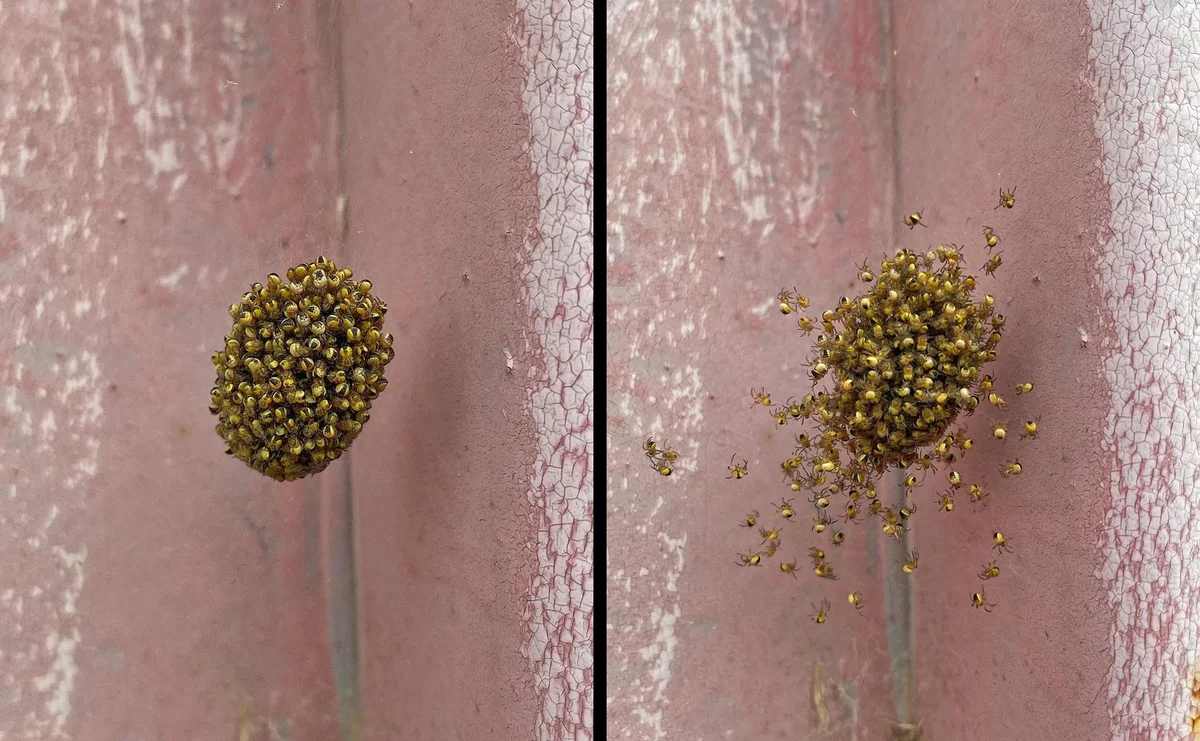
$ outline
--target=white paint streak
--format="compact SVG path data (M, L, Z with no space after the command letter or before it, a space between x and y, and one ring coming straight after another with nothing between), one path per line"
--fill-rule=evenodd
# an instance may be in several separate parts
M158 285L171 289L176 289L182 279L188 272L189 267L186 263L181 265L169 274L161 277L156 281Z
M110 35L110 29L91 28L81 35L65 2L53 3L0 3L0 26L6 38L35 39L0 62L0 218L15 247L0 275L0 299L10 320L0 325L0 406L8 428L0 434L0 457L16 464L0 468L0 563L20 563L20 568L0 571L0 738L67 740L79 667L76 658L83 637L78 602L86 577L86 549L83 530L87 486L98 471L103 412L99 347L108 275L97 253L101 240L91 224L93 204L104 199L102 169L111 164L108 135L115 121L112 90L96 83L116 70L97 70L105 59L89 42ZM111 16L94 14L88 22L111 22ZM120 7L136 14L137 2L127 2Z
M1106 687L1112 738L1176 739L1189 732L1190 675L1200 656L1200 488L1200 392L1196 375L1200 288L1200 15L1195 4L1149 3L1139 0L1090 0L1094 97L1099 110L1095 129L1103 148L1102 163L1109 190L1111 234L1103 244L1098 269L1117 341L1105 349L1104 372L1113 394L1105 441L1117 464L1111 476L1111 504L1100 544L1104 559L1098 574L1107 585L1112 616L1110 646L1114 658ZM1089 335L1080 327L1080 342L1085 345Z
M542 521L536 546L539 572L533 581L528 615L530 635L525 651L532 665L541 705L534 736L541 741L589 741L593 738L592 561L592 415L593 411L592 284L594 249L592 234L593 138L593 10L590 0L570 5L560 0L517 0L522 19L515 36L526 74L524 101L532 131L530 155L539 193L538 238L527 240L526 299L537 337L530 344L539 349L544 373L533 381L529 405L540 440L529 497Z
M695 4L691 27L693 32L708 39L716 56L716 70L710 81L721 107L717 122L722 134L725 158L732 172L738 203L747 225L763 222L757 236L762 238L772 233L781 210L791 224L804 224L816 206L817 174L808 157L795 157L796 151L815 151L823 112L817 101L804 98L803 126L789 128L786 142L783 133L783 73L797 55L803 56L804 66L814 74L819 73L807 2L789 3L789 23L776 23L773 18L756 18L756 6L732 0L704 0ZM711 192L707 188L701 195L701 214L707 214ZM710 181L717 177L715 168L709 170Z

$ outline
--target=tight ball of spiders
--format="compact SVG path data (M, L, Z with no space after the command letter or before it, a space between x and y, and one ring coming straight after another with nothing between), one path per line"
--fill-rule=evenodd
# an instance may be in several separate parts
M219 418L215 429L225 442L225 451L275 481L289 481L320 472L347 449L369 419L371 404L388 385L383 369L394 358L393 337L382 329L387 306L371 293L371 282L354 280L350 268L339 268L323 256L314 262L286 270L286 280L273 272L264 283L257 283L228 309L234 322L221 348L211 357L217 373L208 410Z

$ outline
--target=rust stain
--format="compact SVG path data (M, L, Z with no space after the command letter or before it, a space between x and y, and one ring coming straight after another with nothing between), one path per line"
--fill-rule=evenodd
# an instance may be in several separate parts
M830 714L826 704L822 666L818 661L813 665L813 706L817 716L819 733L826 734L830 732Z
M250 708L249 702L244 700L241 705L238 716L237 732L236 741L251 741L254 729L254 724Z

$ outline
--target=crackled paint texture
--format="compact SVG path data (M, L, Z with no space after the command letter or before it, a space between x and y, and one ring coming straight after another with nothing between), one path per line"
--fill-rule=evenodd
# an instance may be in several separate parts
M540 438L528 495L537 517L537 574L531 586L529 607L530 637L524 652L534 668L541 707L536 729L539 741L592 739L593 693L593 574L592 570L593 434L593 147L593 5L586 1L522 0L515 38L522 51L526 82L523 98L532 129L530 158L537 181L540 206L536 226L526 242L525 303L533 330L526 347L537 354L528 404Z
M1108 639L1113 663L1104 689L1113 738L1170 739L1192 731L1192 719L1200 713L1192 694L1192 675L1200 666L1200 622L1196 609L1200 579L1200 530L1196 523L1200 448L1196 442L1195 313L1200 277L1196 239L1200 225L1200 144L1200 9L1195 2L1163 3L1118 0L1089 2L1092 23L1090 80L1097 110L1095 130L1103 146L1102 165L1112 212L1098 262L1100 287L1115 336L1104 352L1104 375L1111 388L1111 410L1105 429L1105 445L1116 461L1109 480L1111 500L1100 544L1104 559L1098 571L1107 589L1113 624Z
M283 235L321 231L305 214L305 203L333 200L317 192L326 178L307 143L323 138L311 115L318 95L295 71L315 50L316 16L291 5L186 0L157 3L123 0L113 3L0 3L0 236L0 310L6 318L0 333L0 579L0 737L17 739L216 738L232 733L242 702L248 703L254 727L296 738L330 739L333 701L319 581L311 549L314 502L271 503L255 475L224 464L202 397L212 380L209 356L229 326L222 308L247 288L245 273L279 268Z
M348 252L382 285L392 286L388 322L395 321L398 352L388 376L406 379L389 387L388 410L372 417L378 436L355 443L382 462L355 470L354 485L363 615L364 734L367 738L428 737L586 739L593 738L592 444L593 300L592 4L584 2L486 2L467 8L449 4L408 4L363 0L344 6L345 66L362 72L346 76L346 178L350 209ZM456 556L430 558L448 546Z

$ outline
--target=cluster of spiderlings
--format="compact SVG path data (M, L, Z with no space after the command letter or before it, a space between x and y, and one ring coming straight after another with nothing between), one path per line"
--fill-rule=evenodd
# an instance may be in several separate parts
M965 273L957 247L943 245L920 256L904 249L881 264L878 278L864 266L860 275L871 283L870 291L856 298L842 298L836 308L823 312L820 322L823 332L817 339L809 375L816 384L831 375L834 388L806 396L800 406L800 417L816 419L824 431L817 441L816 465L827 472L845 468L837 456L838 443L844 443L851 471L868 469L878 473L888 468L910 466L920 458L920 450L941 440L960 412L979 404L973 388L980 377L980 368L994 359L1004 318L993 313L994 299L987 295L975 302L976 278Z
M235 322L223 348L212 356L218 379L211 391L210 411L220 419L215 430L226 441L226 452L275 480L289 481L320 472L347 449L369 419L371 402L388 386L382 372L394 356L392 336L382 330L386 305L371 294L371 282L352 280L352 270L337 267L323 256L311 263L287 270L286 281L276 274L268 275L266 284L255 283L229 311Z
M643 445L643 449L650 460L652 468L662 476L670 476L673 471L672 465L676 462L678 456L677 452L664 445L660 445L652 438L648 438Z
M950 486L937 494L937 510L952 513L957 495L979 504L989 495L981 484L966 482L952 465L976 445L963 427L954 425L964 412L969 416L984 400L998 411L1007 408L993 377L981 370L995 358L1006 318L995 312L995 298L985 294L976 299L977 279L964 268L962 251L955 245L941 245L921 255L903 249L881 263L878 274L864 262L858 274L869 290L853 299L845 297L816 319L802 315L810 300L793 289L779 292L779 311L786 316L798 312L797 328L806 334L821 329L809 362L813 390L798 402L793 398L775 406L767 389L751 389L752 404L769 409L776 426L814 421L817 431L796 433L793 453L780 465L791 492L805 492L815 511L810 530L836 548L846 542L849 524L877 518L884 534L900 541L918 508L907 495L932 472ZM739 556L738 565L760 566L780 549L782 532L797 514L788 498L773 506L784 521L769 529L761 526L758 511L748 514L741 526L757 530L762 542ZM904 500L887 507L875 491L882 474L892 469L904 470ZM838 579L823 545L808 550L814 576L831 581ZM894 565L905 574L915 573L920 559L916 551L910 551ZM1023 469L1018 459L999 464L1001 477L1019 476ZM981 270L990 276L1002 265L999 253L989 255ZM1037 419L1026 419L1020 437L1032 440L1039 431ZM990 536L994 547L1003 553L1011 550L1007 538L997 531ZM1009 423L1000 420L992 425L992 436L1003 444ZM993 606L981 590L971 595L971 605L989 610ZM993 562L980 571L980 580L998 578L1001 569ZM985 246L989 251L999 243L999 235L984 227ZM796 576L797 560L780 562L780 572ZM864 606L861 592L849 592L848 601L858 611ZM1034 385L1020 382L1015 387L1018 396L1031 393ZM823 623L829 604L824 602L812 619ZM1011 208L1012 196L1002 192L1000 207ZM925 226L917 213L905 223ZM731 463L732 479L746 476Z

